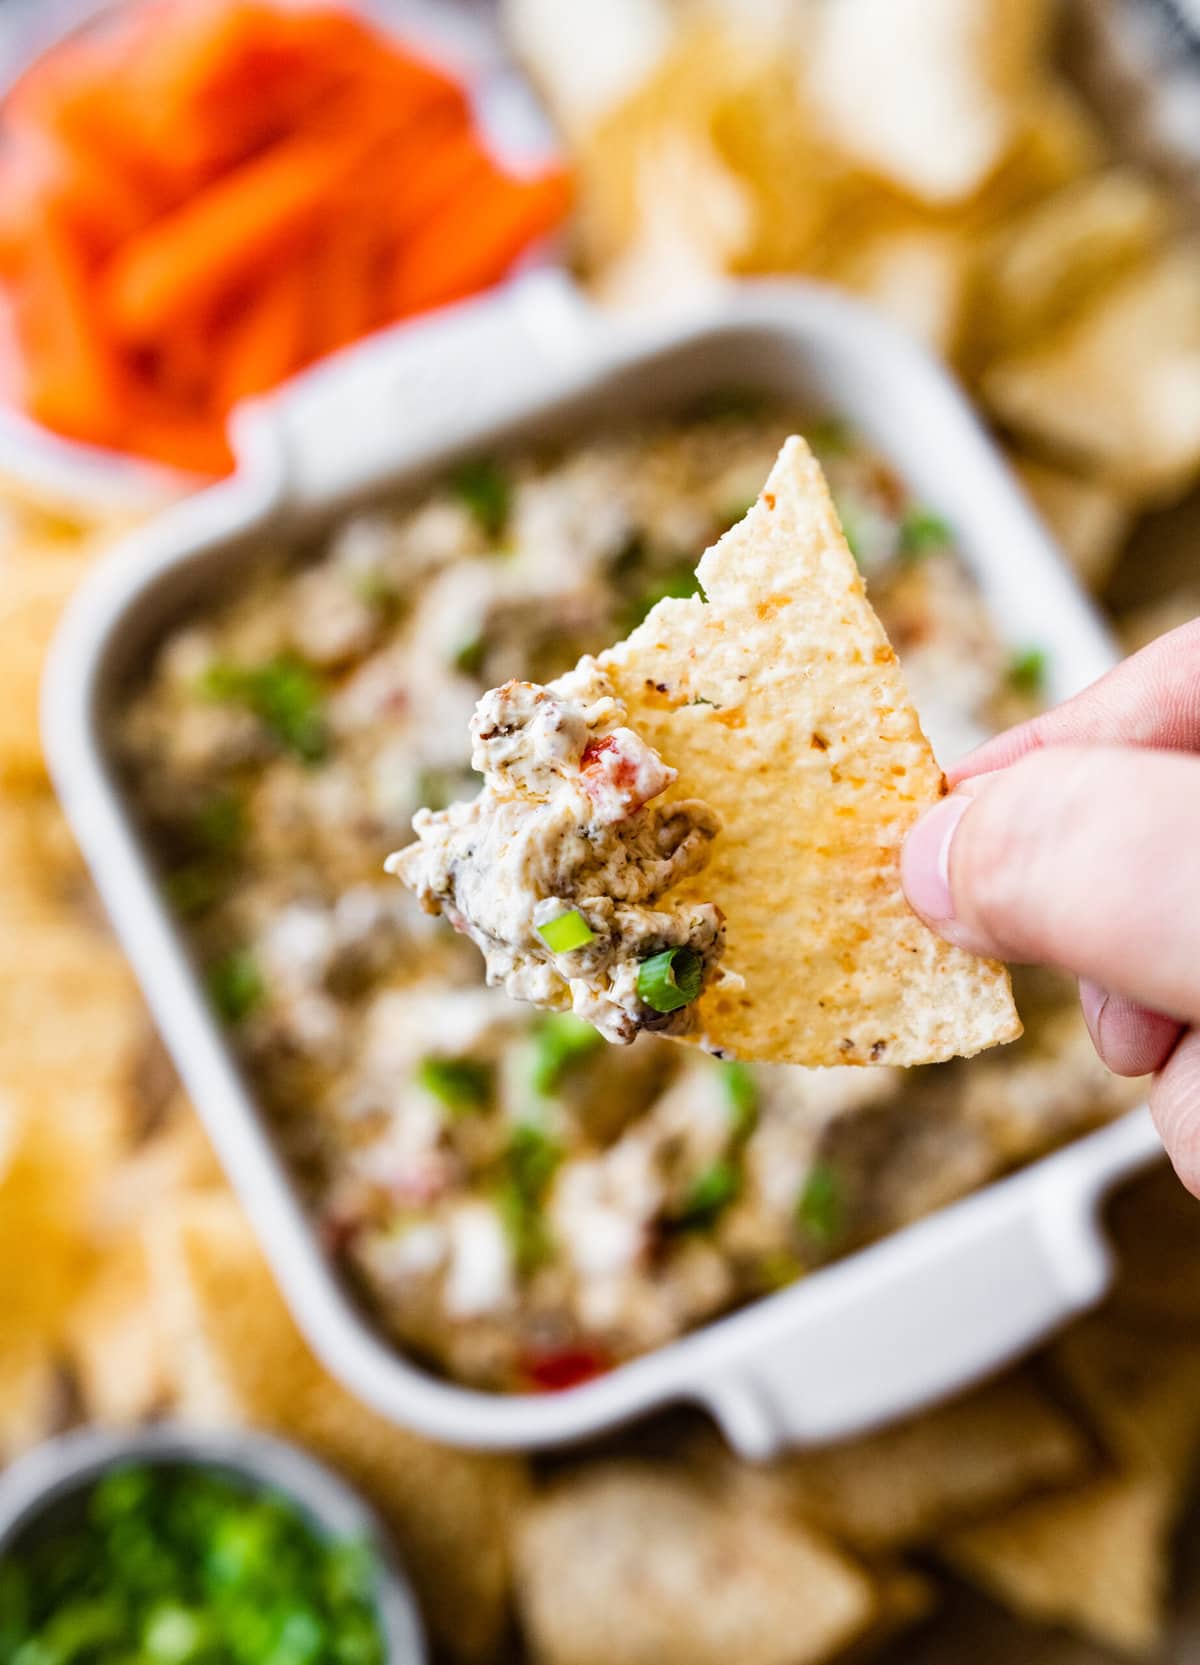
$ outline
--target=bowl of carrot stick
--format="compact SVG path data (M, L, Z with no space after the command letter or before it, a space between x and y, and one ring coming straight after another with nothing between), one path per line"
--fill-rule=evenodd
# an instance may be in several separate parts
M0 102L0 402L15 427L45 439L60 461L77 451L95 474L98 452L186 475L215 478L233 467L226 427L232 410L372 332L469 297L498 283L551 238L570 210L570 178L553 159L517 168L499 156L479 123L470 79L415 38L398 38L349 5L278 0L144 0L109 7L35 58Z

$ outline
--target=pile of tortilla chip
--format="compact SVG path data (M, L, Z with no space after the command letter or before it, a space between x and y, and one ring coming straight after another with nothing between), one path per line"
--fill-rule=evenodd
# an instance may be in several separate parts
M805 274L842 286L876 303L957 367L997 423L1030 495L1087 583L1102 587L1136 515L1177 498L1200 477L1200 241L1164 182L1117 147L1112 130L1062 72L1056 41L1065 8L1054 0L757 0L627 0L601 7L561 7L553 0L506 0L508 30L575 152L579 187L578 260L600 296L618 304L671 305L734 274Z

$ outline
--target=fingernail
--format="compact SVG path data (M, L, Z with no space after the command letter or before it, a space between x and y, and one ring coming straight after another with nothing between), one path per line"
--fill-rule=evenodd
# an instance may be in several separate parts
M916 912L933 925L939 926L955 921L955 912L949 877L951 848L956 830L971 801L970 795L956 791L943 799L916 823L908 835L902 852L901 873L903 886L909 902Z
M1087 1028L1097 1051L1101 1051L1100 1025L1104 1009L1109 1001L1109 993L1098 984L1087 978L1079 978L1079 997Z

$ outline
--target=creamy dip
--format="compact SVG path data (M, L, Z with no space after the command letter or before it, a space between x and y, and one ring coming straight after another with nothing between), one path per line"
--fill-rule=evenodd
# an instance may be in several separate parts
M443 915L484 953L488 985L549 1010L572 1010L613 1042L629 1044L644 1030L680 1036L693 1026L692 1004L714 971L723 949L723 917L713 904L673 900L672 887L703 869L719 825L713 812L697 799L655 803L676 777L654 750L625 725L626 710L595 661L586 657L577 668L546 686L514 679L484 695L471 722L472 764L485 783L476 797L439 812L422 809L413 821L417 842L390 856L386 868L402 878L428 912Z

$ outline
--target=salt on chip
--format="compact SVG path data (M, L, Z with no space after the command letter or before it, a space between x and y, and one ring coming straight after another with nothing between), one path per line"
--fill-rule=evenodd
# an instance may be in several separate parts
M741 980L714 985L700 998L698 1031L713 1047L748 1058L813 1066L852 1063L920 1064L979 1051L1020 1034L1006 970L942 942L907 907L899 877L900 846L910 826L946 789L884 633L871 608L818 465L803 440L788 440L754 508L703 557L697 573L707 597L660 601L637 631L600 661L629 709L631 723L680 775L675 791L711 804L724 825L708 867L680 891L721 905L727 920L726 966Z

